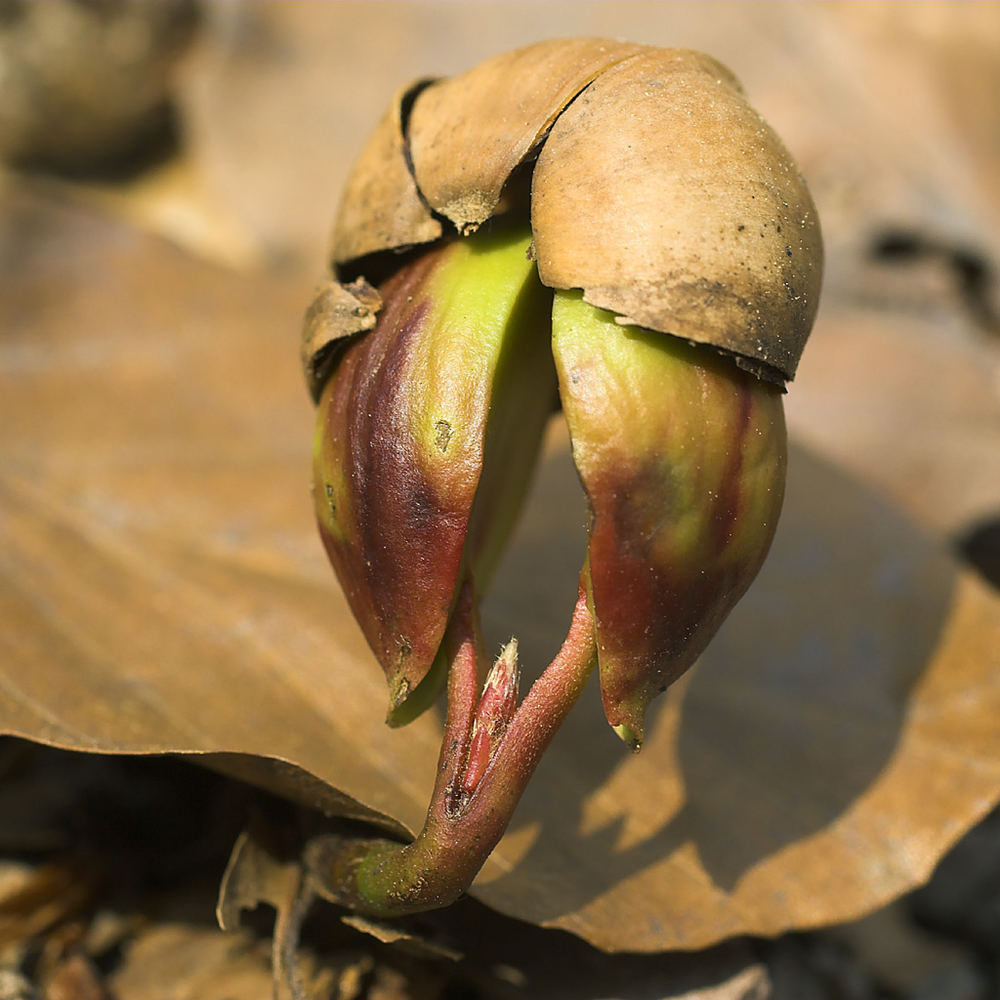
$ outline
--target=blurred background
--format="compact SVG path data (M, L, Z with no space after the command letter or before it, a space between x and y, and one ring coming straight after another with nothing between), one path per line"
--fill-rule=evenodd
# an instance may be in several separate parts
M996 3L735 4L635 3L270 3L29 3L7 0L0 6L0 152L14 177L51 181L62 193L99 202L196 253L235 268L284 268L314 282L323 276L327 237L344 177L372 127L398 88L418 78L453 74L496 52L550 36L595 35L706 50L730 66L801 165L820 211L827 251L826 285L815 345L801 368L802 391L789 396L793 418L812 443L895 483L901 500L940 528L960 533L989 515L998 494L994 436L983 450L966 440L949 448L947 417L988 418L996 404L998 194L1000 19ZM865 459L866 434L890 419L866 380L887 378L887 367L913 403L887 468ZM826 349L825 331L834 325L857 327L860 314L886 316L902 341L875 345L863 330L844 331L850 341ZM826 366L839 365L853 405L813 397L811 379ZM956 350L971 367L961 387L947 381L953 367L921 363ZM945 464L928 480L922 456L929 449ZM830 405L851 428L832 427ZM861 310L847 324L843 310Z
M819 209L827 252L825 287L816 329L786 401L792 438L869 487L990 588L1000 587L1000 11L998 3L694 3L484 0L402 3L0 0L0 302L9 302L0 336L0 416L6 421L5 462L33 469L11 389L41 365L22 343L46 349L46 319L72 291L87 285L114 318L115 276L87 267L129 252L135 232L169 247L209 275L197 288L136 259L148 300L130 298L129 310L162 309L161 296L203 296L208 304L205 337L261 313L274 320L264 348L295 363L299 317L327 270L327 240L349 166L398 88L418 78L452 75L500 51L549 37L589 35L705 50L728 65L798 161ZM4 745L0 782L0 949L0 1000L268 996L266 931L235 946L204 922L204 909L237 828L223 806L232 790L166 767L144 782L143 809L115 798L123 777L82 754L72 760L13 741ZM471 901L456 920L494 935L495 947L464 940L464 961L423 940L400 947L350 929L313 940L322 977L314 995L361 998L564 996L978 1000L1000 997L1000 819L982 796L969 809L965 827L984 816L944 859L929 885L857 922L766 939L742 938L717 952L666 961L608 957L568 935L503 920ZM135 852L131 902L155 885L159 908L101 907L102 890L75 868L50 862L70 831L100 849L165 851L187 839L186 870L203 866L204 884L166 901L162 866ZM303 386L300 402L273 416L274 432L301 436L310 410ZM208 832L190 819L191 802L220 810ZM254 285L256 297L228 312L221 301ZM170 848L157 839L164 813L172 816ZM425 935L463 936L448 920ZM12 306L31 283L32 309ZM94 218L101 218L100 245L89 242ZM105 819L92 823L95 795Z

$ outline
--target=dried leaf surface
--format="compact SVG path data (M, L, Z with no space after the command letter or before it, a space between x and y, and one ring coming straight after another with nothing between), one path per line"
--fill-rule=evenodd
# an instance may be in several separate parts
M0 332L0 730L67 747L114 752L224 752L227 768L244 763L296 798L328 787L324 808L412 829L421 821L440 731L432 713L401 732L383 727L384 682L333 581L314 534L307 484L312 416L291 343L309 289L302 280L235 276L100 217L19 195L2 204ZM764 571L689 681L662 702L642 755L629 757L604 724L594 685L543 762L510 828L472 892L506 913L572 931L603 947L636 950L700 947L725 936L848 919L920 881L948 845L995 802L1000 788L1000 613L996 594L964 575L898 509L800 447L792 451L788 502L774 550ZM561 640L583 551L582 499L562 439L551 440L536 498L486 609L494 642L518 632L524 665L540 667Z
M902 299L896 308L874 310L851 307L829 310L818 324L794 389L786 401L789 426L821 453L882 490L909 515L941 535L958 535L975 523L1000 517L1000 344L975 329L950 285L947 261L936 261L927 266L889 266L872 263L872 270L883 278L883 288Z
M116 996L128 1000L161 1000L165 996L175 1000L197 1000L208 997L239 997L243 1000L274 1000L267 949L247 934L221 935L211 928L176 924L161 924L142 932L126 949L121 968L111 977L110 984ZM318 990L309 994L318 1000L325 992Z
M8 201L3 209L2 446L0 597L3 729L62 746L129 751L240 752L282 757L317 775L335 760L353 761L366 806L336 792L322 807L372 818L374 809L400 816L398 795L382 798L396 753L382 723L383 684L371 671L368 649L335 588L313 532L308 483L312 414L289 344L308 296L308 283L237 277L191 260L168 246L92 215L23 199ZM432 773L437 735L431 720L417 724L409 758L412 805L404 820L412 824L422 812L423 782ZM213 756L212 765L261 771L260 777L316 802L317 783L276 762L263 766Z
M533 920L600 929L604 944L625 943L606 929L628 922L632 941L705 943L714 933L776 933L790 920L808 926L850 916L872 906L889 885L926 877L936 849L958 834L955 792L982 815L995 797L999 732L989 715L997 708L1000 614L996 594L972 577L957 576L935 545L885 501L800 448L792 449L785 511L769 562L688 680L673 689L651 727L642 755L617 759L595 736L601 709L593 696L573 713L525 797L506 842L517 860L509 874L488 866L476 894L491 905L507 907L506 893L525 878L535 887L527 909ZM516 602L502 605L503 620L526 621L559 584L552 551L544 551L548 572L537 584L528 567L571 504L571 475L548 466L550 521L528 528L532 555L511 570L522 585ZM578 803L570 813L557 814L550 801L559 778L563 791L572 782ZM604 888L573 876L596 856L604 857ZM524 630L520 646L529 663L549 638ZM573 893L573 917L549 905L552 896Z
M175 759L112 758L66 752L0 739L0 842L8 851L31 850L33 861L0 868L0 913L13 907L12 895L28 901L23 887L39 882L66 898L65 879L54 880L42 874L69 861L58 845L45 845L51 808L63 817L62 844L87 855L87 871L65 871L70 883L104 873L77 911L57 914L57 922L37 937L24 937L38 929L22 918L0 956L0 982L13 996L42 996L54 1000L57 986L113 984L115 1000L192 996L199 1000L258 996L271 979L266 934L220 932L209 918L220 866L248 804L256 802L255 849L245 856L248 839L237 842L252 879L235 888L234 898L251 907L259 892L279 906L286 897L283 855L296 812ZM739 984L767 982L767 973L747 941L736 941L696 954L609 955L564 932L546 930L504 917L468 898L454 907L388 925L340 915L332 908L312 909L306 934L309 944L298 950L294 971L306 995L343 1000L436 997L473 986L485 1000L503 1000L515 993L527 1000L587 1000L618 995L671 998L706 995L719 1000L748 1000ZM262 933L270 908L262 908L248 921ZM11 975L23 959L30 976Z

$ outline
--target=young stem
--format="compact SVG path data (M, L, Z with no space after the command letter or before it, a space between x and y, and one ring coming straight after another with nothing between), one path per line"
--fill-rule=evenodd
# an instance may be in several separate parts
M456 795L465 762L479 694L480 631L475 596L471 582L464 585L444 642L451 661L448 683L448 709L435 783L424 826L414 841L406 845L384 840L325 837L311 843L306 862L319 893L357 911L377 916L397 916L448 905L466 890L503 833L540 758L581 693L595 665L596 651L592 618L581 586L567 637L553 661L539 677L515 713L477 784L468 795Z

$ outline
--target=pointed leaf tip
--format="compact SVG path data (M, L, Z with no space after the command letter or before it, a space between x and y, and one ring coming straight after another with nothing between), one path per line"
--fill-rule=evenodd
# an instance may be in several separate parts
M641 750L642 744L642 736L634 731L626 724L620 724L612 727L613 731L622 741L628 745L633 752L637 753Z

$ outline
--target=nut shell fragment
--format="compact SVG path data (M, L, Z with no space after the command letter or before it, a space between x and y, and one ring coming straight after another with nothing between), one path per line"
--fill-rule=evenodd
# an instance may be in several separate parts
M682 50L653 50L605 72L560 116L545 143L532 176L532 220L541 281L556 288L583 288L586 302L622 316L620 322L642 326L737 353L766 374L770 367L791 378L812 324L819 296L822 248L815 207L790 157L773 131L747 103L730 71L706 55Z
M519 166L533 169L530 212L540 279L555 289L583 289L585 301L616 314L620 321L719 348L759 376L780 384L793 377L817 308L824 254L816 211L804 182L779 138L745 100L738 82L724 66L700 53L593 39L550 40L498 56L455 78L402 92L351 173L336 226L334 261L361 274L357 259L379 251L399 249L435 239L445 218L465 235L502 210L520 190L511 180Z
M397 92L389 109L376 128L355 164L345 184L334 228L332 254L334 264L340 264L377 252L430 242L442 235L442 225L432 214L418 192L407 162L403 124L404 107L426 82L420 81Z
M333 281L327 282L310 305L304 318L301 347L302 361L310 391L314 399L318 399L325 377L334 358L336 346L355 334L374 329L382 301L379 292L362 278L346 285Z
M408 127L411 159L418 188L432 209L448 218L460 232L470 233L495 213L503 187L515 169L540 141L567 104L596 77L618 63L643 50L643 46L591 38L551 40L501 54L456 77L438 83L421 92L415 103Z

